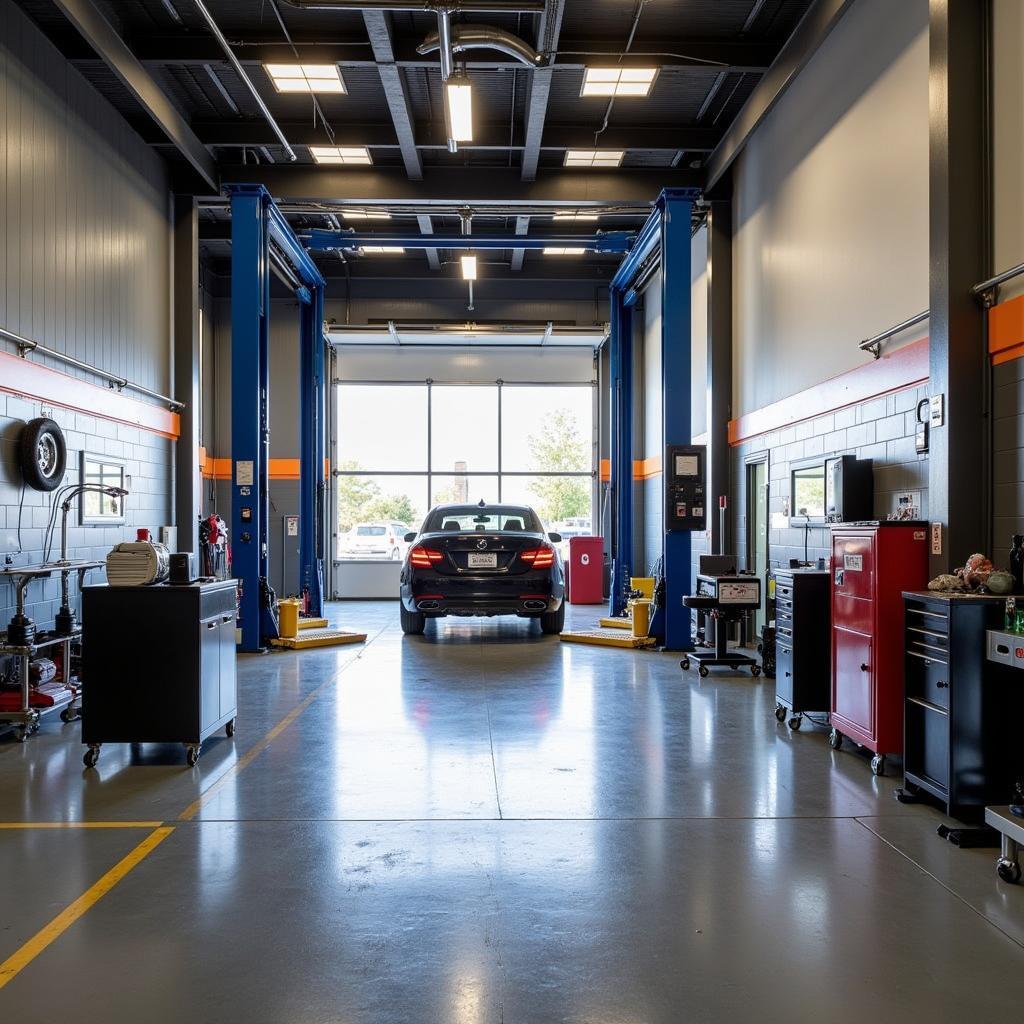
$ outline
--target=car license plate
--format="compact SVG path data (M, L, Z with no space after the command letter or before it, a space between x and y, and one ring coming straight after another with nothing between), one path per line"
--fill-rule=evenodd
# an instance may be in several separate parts
M496 554L490 553L480 553L472 552L468 554L468 568L496 568L497 564L497 558Z

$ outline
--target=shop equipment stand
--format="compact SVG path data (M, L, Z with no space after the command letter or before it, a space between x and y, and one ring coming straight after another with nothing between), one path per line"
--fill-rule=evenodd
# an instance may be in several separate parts
M698 594L683 597L683 605L711 616L716 620L714 653L691 653L683 657L679 665L684 671L689 669L691 661L697 665L699 676L706 677L709 673L709 667L718 666L737 668L749 668L754 678L762 674L757 659L728 648L728 623L739 621L746 613L761 607L761 581L757 576L701 574L697 576Z
M827 570L807 569L776 569L775 605L776 718L780 723L787 720L790 730L799 730L805 712L827 712L831 701L830 644L831 640L830 595L830 575Z
M0 568L0 582L5 578L15 583L16 601L16 614L7 631L0 634L0 656L13 656L19 660L20 708L0 712L0 722L14 728L16 740L22 742L38 729L41 718L58 711L63 721L70 722L79 715L75 704L80 692L71 684L71 646L82 638L82 629L76 625L67 633L36 633L34 624L25 615L26 593L29 584L34 580L48 578L58 573L61 577L63 591L67 593L67 581L72 572L77 574L80 589L86 572L104 565L103 561L76 560L30 566ZM62 645L62 679L66 691L49 706L31 707L30 662L42 652Z
M992 806L985 809L985 823L1001 835L1001 847L1000 856L995 865L999 878L1006 882L1016 884L1021 880L1021 866L1020 861L1021 851L1024 846L1024 818L1018 817L1011 813L1009 806Z
M183 743L190 767L197 763L203 741L222 728L232 737L236 718L236 642L237 588L235 579L177 585L123 586L90 586L83 589L83 624L89 638L83 649L84 690L82 740L88 747L83 759L87 768L97 764L102 743Z

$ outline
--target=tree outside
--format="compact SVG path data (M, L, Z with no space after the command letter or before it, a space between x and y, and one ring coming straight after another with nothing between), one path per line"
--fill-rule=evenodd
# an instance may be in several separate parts
M406 494L390 495L384 494L376 482L363 476L341 475L338 479L338 534L347 533L357 522L379 521L398 522L415 527L418 516L412 499ZM349 460L341 464L340 469L346 472L358 472L361 468L355 460Z
M571 412L565 409L554 412L546 423L544 434L530 434L528 441L535 470L539 472L587 472L589 468L589 441L581 435L577 420ZM591 513L591 483L586 477L537 477L531 487L538 498L537 511L543 520L550 523L577 517L589 517Z

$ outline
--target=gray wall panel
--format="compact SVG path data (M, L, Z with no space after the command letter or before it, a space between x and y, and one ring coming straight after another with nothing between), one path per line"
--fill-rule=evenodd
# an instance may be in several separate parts
M11 0L0 2L0 325L162 393L170 392L169 190L165 165L65 60ZM114 543L134 536L137 525L156 529L171 522L172 442L129 426L0 393L0 550L17 565L40 561L51 496L22 488L15 445L26 420L51 414L65 431L69 448L67 483L77 481L81 450L124 458L131 483L127 525L120 527L80 527L75 509L70 520L72 554L84 557L103 557ZM56 609L56 581L31 585L28 613L45 627ZM0 629L7 624L14 601L13 587L0 584ZM95 376L54 363L54 368L102 384ZM19 509L22 525L20 546L18 538Z

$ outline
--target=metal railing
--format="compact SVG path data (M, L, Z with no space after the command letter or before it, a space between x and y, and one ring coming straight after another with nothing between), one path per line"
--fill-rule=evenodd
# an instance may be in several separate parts
M998 288L1003 284L1017 277L1024 275L1024 264L1020 264L977 284L971 289L972 295L980 299L987 308L995 304L998 294Z
M858 344L859 349L863 351L870 351L875 359L879 359L881 355L881 347L882 343L906 330L923 322L928 319L930 314L929 309L925 311L907 319L882 332L865 339Z
M21 336L0 327L0 337L14 344L19 349L19 354L23 357L29 352L37 352L105 379L115 386L118 391L125 389L131 390L167 405L172 411L184 409L185 404L167 396L156 392L127 379Z

